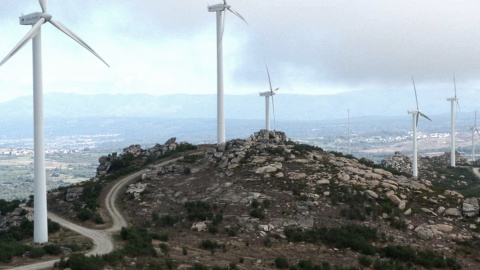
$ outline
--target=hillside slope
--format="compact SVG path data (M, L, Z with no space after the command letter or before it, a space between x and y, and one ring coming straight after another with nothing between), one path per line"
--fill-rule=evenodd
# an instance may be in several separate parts
M185 143L176 143L174 139L149 149L143 149L138 145L127 147L121 155L114 154L101 158L97 178L83 186L89 195L95 192L95 184L110 183L121 173L143 169L143 173L120 196L119 203L130 228L123 231L117 246L125 252L115 265L114 269L270 269L281 268L298 269L419 269L431 268L452 269L479 269L478 232L477 222L479 214L478 198L465 198L458 192L435 187L430 180L412 178L406 174L337 153L326 152L319 148L289 141L284 133L261 130L248 138L229 141L223 146L204 145L196 147ZM76 200L65 202L64 194L71 194L72 188L49 197L52 208L70 218L82 222L77 210L95 212L98 206L92 207L85 198L85 192ZM128 236L145 233L146 242L132 249ZM165 157L180 157L176 162L163 166L155 165ZM86 224L94 225L95 215Z

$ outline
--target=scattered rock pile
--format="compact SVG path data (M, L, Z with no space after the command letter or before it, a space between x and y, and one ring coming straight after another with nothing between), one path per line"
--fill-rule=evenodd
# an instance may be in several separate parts
M403 154L399 151L396 151L393 156L391 156L381 161L381 165L385 167L390 167L398 171L406 173L411 173L412 171L412 158ZM421 159L418 155L419 159L418 166L421 167Z
M280 151L288 153L290 152L289 147L285 145L287 138L284 132L262 130L246 139L238 139L229 141L224 145L220 145L217 147L212 149L206 153L206 159L211 162L217 164L219 168L234 169L238 167L241 162L245 162L245 159L252 159L249 155L249 150L264 150L269 148L276 148L280 147ZM253 163L258 164L264 163L267 159L268 155L263 156L257 156L253 157ZM269 173L274 172L279 168L269 167L261 170L262 173L267 171ZM284 157L277 160L280 161L285 161Z

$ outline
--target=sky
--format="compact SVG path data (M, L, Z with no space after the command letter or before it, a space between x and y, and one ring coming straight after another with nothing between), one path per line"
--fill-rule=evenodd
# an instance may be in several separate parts
M248 25L230 13L226 14L224 41L225 94L251 94L269 90L265 66L267 61L274 88L280 87L280 93L325 95L353 91L384 91L399 90L412 91L411 76L415 77L418 89L436 89L453 88L453 77L455 73L458 89L480 89L480 0L454 1L436 0L404 1L306 0L302 1L272 0L256 1L230 0L229 4L247 20ZM207 6L221 2L216 0L201 1L195 0L169 1L139 0L132 1L104 0L47 0L47 6L54 19L61 22L78 35L109 63L109 68L78 44L48 23L42 26L43 68L44 92L59 92L85 94L107 93L116 94L142 93L160 95L179 93L196 94L216 94L216 15L207 11ZM32 94L31 42L0 68L0 102ZM37 0L2 0L0 11L0 60L6 55L29 30L29 26L19 25L18 16L41 10Z

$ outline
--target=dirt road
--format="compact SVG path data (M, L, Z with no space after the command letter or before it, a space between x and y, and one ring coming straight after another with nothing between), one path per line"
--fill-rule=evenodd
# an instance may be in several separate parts
M94 248L86 254L89 255L101 255L109 253L114 250L114 243L111 235L115 232L119 231L123 227L129 226L126 221L116 206L116 202L119 193L127 184L140 177L145 172L142 170L121 178L111 189L108 193L105 199L105 204L108 212L112 219L112 225L110 228L103 230L94 230L77 225L58 216L50 212L48 214L48 218L58 223L62 226L92 239L94 244ZM30 270L51 268L58 259L12 268L9 269L20 270ZM154 166L163 166L177 161L184 157L180 157L157 164Z

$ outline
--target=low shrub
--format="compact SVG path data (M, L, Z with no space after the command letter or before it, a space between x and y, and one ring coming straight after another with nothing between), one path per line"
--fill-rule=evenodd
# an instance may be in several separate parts
M275 267L282 269L286 269L290 266L289 265L288 259L282 256L278 256L280 257L276 257L274 261Z
M214 250L219 248L220 246L215 240L207 239L203 240L202 240L200 244L200 247L203 249L209 250L213 252Z
M60 246L56 245L47 245L43 247L43 248L47 254L54 255L60 255L62 252L62 250Z
M72 270L101 270L105 267L105 263L100 256L86 256L83 254L77 253L73 254L66 260L62 257L60 261L54 265L62 269L69 268Z

